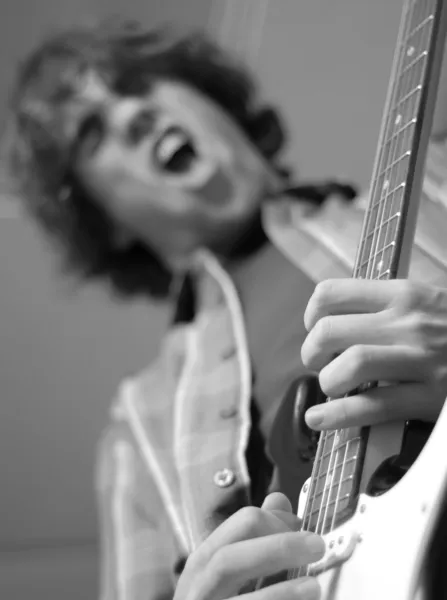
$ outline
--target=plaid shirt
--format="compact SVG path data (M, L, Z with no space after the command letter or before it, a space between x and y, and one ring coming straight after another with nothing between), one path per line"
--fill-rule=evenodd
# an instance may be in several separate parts
M97 469L97 487L100 506L102 559L101 600L172 600L178 576L174 570L217 526L215 508L225 503L239 489L248 504L250 480L245 456L250 430L251 370L242 310L235 288L228 274L213 256L204 252L197 260L198 306L194 323L174 326L165 337L159 357L147 370L123 382L111 409L111 422L99 445ZM305 214L302 203L279 202L265 207L265 228L273 242L299 267L315 280L350 275L363 217L364 203L361 197L353 210L334 200L322 208L318 222ZM442 231L447 231L446 191L447 181L447 153L445 144L431 146L410 276L424 280L430 272L430 280L447 287L447 264ZM304 253L303 239L316 250L310 260ZM441 236L432 235L434 225Z

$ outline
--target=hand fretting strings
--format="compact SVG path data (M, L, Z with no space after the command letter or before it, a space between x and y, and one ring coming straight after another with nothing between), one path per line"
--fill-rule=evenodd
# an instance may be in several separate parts
M430 52L433 46L436 18L441 3L437 0L408 0L404 6L383 124L370 191L369 206L365 219L361 242L353 274L353 278L388 279L396 277L406 208L408 202L407 185L411 180L412 157L417 129L422 114L424 89L426 84ZM321 433L314 465L302 529L324 534L332 530L340 520L354 512L366 442L365 432L358 427ZM288 580L310 573L311 567L290 570ZM371 388L373 384L361 388Z

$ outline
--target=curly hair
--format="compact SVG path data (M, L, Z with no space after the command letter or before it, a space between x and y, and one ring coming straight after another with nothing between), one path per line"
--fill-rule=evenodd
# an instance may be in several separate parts
M85 279L102 279L108 281L115 292L122 297L148 294L155 299L166 298L172 275L156 254L147 245L137 242L124 249L117 248L113 240L111 219L104 210L83 188L70 169L70 151L61 140L57 109L74 95L80 75L91 70L99 74L114 92L123 96L143 95L157 78L170 78L190 85L211 99L232 117L264 157L287 179L287 171L277 164L277 157L285 142L285 135L278 113L273 107L260 104L256 87L250 75L202 33L179 35L170 28L146 29L136 22L124 20L111 20L92 26L72 29L53 36L44 41L20 66L11 99L8 144L9 166L26 208L61 249L65 267ZM69 201L63 201L64 192L68 187L70 191Z

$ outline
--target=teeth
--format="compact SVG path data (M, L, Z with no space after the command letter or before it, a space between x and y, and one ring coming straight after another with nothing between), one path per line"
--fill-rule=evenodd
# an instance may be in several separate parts
M184 145L188 143L188 139L184 133L179 131L173 132L168 132L162 139L159 143L157 148L157 152L158 158L162 164L167 164L172 158Z

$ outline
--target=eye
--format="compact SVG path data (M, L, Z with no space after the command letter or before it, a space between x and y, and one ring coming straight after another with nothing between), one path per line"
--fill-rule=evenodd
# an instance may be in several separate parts
M104 137L105 131L105 127L103 122L99 115L91 115L84 119L79 128L75 143L75 152L90 155L97 151Z
M131 121L129 125L128 136L131 143L136 144L138 143L153 131L155 126L156 116L153 111L144 110L138 113Z

